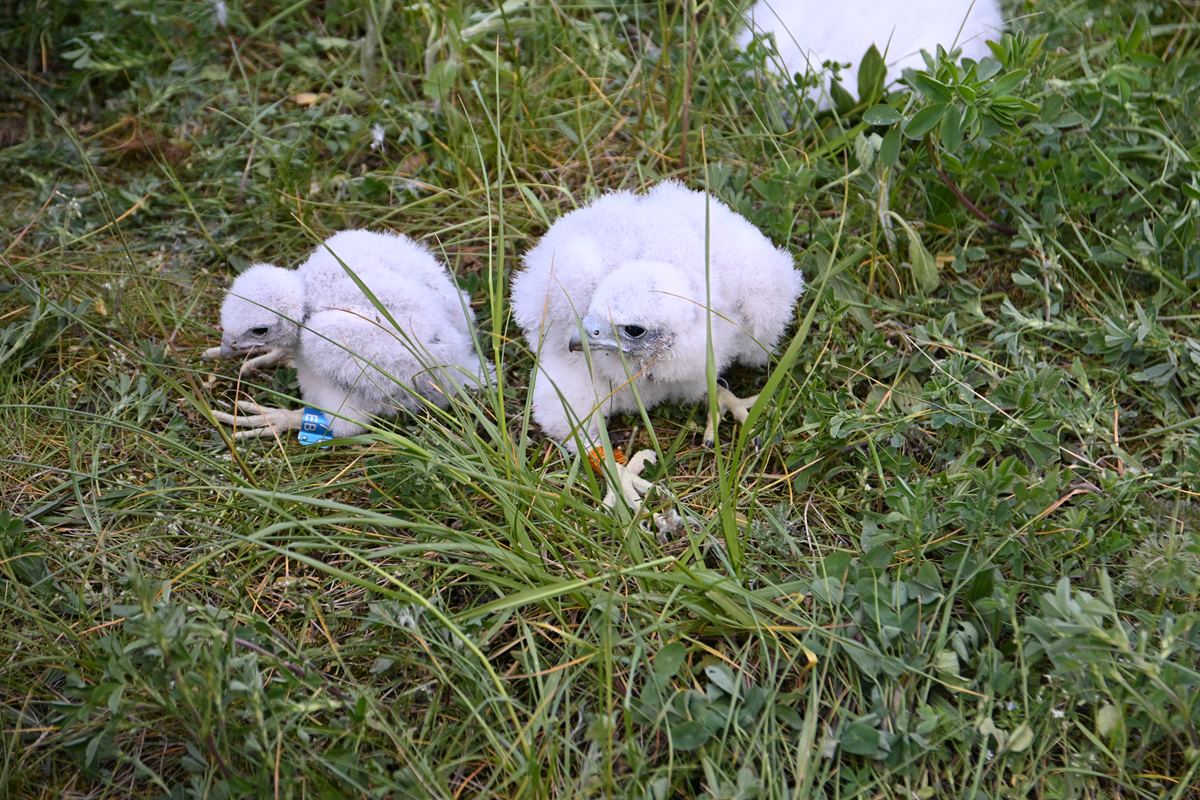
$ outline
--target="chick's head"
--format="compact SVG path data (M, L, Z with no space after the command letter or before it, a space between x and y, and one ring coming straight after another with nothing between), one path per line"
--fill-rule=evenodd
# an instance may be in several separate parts
M630 261L610 273L597 286L579 328L572 335L568 345L571 352L586 350L603 358L612 357L640 366L669 357L673 346L680 338L690 336L701 319L701 305L696 302L691 284L683 272L669 263L653 261Z
M300 327L304 313L304 283L295 272L267 264L255 264L239 275L230 288L221 307L222 338L221 351L223 357L230 357L255 351L274 348L294 349L298 342Z

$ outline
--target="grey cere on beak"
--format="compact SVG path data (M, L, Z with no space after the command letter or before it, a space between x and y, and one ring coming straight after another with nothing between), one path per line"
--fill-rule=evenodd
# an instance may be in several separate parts
M220 349L221 358L232 358L266 352L271 347L257 343L245 343L245 340L233 335L225 334L222 338Z
M617 351L622 349L619 342L611 335L603 336L600 329L585 330L587 348L592 351ZM581 352L585 349L584 340L577 329L571 335L568 345L569 352Z

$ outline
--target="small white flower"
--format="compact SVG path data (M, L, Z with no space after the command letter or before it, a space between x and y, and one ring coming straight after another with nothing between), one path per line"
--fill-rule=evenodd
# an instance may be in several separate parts
M1018 707L1017 703L1013 701L1008 701L1006 704L1006 709L1009 711L1015 711Z
M371 126L371 142L370 149L377 150L383 146L385 138L385 132L383 126L378 123Z
M228 9L225 0L213 0L213 13L217 26L224 28L228 26Z
M1065 711L1055 708L1051 710L1051 714L1053 718L1058 719L1063 719L1065 716Z

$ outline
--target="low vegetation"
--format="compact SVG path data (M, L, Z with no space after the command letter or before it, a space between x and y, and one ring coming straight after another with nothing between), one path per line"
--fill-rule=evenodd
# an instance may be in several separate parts
M798 82L771 73L768 42L737 50L733 8L711 3L214 2L7 2L0 69L0 284L0 772L7 797L471 797L1189 798L1200 783L1200 148L1200 16L1190 1L1027 0L1005 4L1013 29L979 65L936 52L903 92L870 67L832 110L817 111ZM540 438L524 391L532 360L509 317L505 288L520 255L557 216L609 188L639 188L667 176L710 189L794 252L809 280L795 330L768 373L733 372L733 387L765 395L746 427L726 424L716 450L702 447L703 409L671 406L609 424L615 444L658 450L652 511L676 510L683 525L668 532L600 505L602 487L587 465ZM240 396L284 404L298 392L291 369L245 379L198 356L216 341L216 306L230 277L252 260L294 265L321 237L346 226L392 227L432 244L472 296L498 385L445 411L409 416L327 450L279 440L237 444L216 433L209 411Z

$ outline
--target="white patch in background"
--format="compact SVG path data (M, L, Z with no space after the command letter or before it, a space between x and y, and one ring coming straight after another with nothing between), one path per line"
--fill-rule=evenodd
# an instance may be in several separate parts
M225 0L212 0L214 18L218 27L224 28L228 26L228 8Z
M385 130L381 124L376 123L371 126L370 132L371 134L371 139L370 150L381 150L385 140Z
M862 56L874 43L888 66L888 82L898 79L904 67L924 68L920 50L934 51L939 44L948 50L959 46L962 56L978 60L991 54L985 42L999 37L1005 24L997 0L844 0L835 4L824 0L757 0L746 14L747 27L738 35L738 43L744 47L750 42L754 33L772 34L784 69L789 76L810 70L817 72L826 61L852 65L841 70L841 85L853 95L857 95L857 70ZM827 76L811 94L824 107L829 107Z

